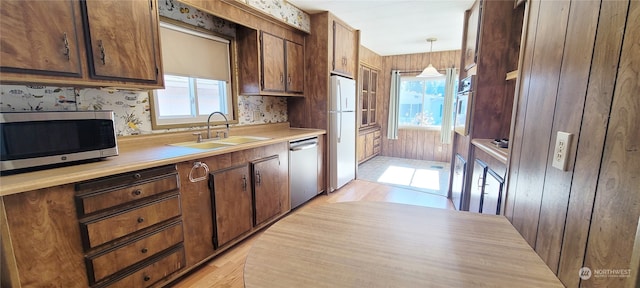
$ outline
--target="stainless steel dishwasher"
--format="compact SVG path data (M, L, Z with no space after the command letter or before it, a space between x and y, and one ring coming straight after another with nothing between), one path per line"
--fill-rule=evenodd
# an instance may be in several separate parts
M318 167L318 137L290 141L289 162L289 171L291 203L291 209L295 208L317 195Z

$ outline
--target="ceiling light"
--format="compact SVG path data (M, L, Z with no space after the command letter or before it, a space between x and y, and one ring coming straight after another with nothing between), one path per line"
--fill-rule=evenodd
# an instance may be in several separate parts
M426 38L427 42L430 42L431 46L431 48L429 54L429 65L418 75L415 77L439 77L444 75L440 73L439 73L437 69L431 64L431 58L433 43L435 41L437 41L437 38Z

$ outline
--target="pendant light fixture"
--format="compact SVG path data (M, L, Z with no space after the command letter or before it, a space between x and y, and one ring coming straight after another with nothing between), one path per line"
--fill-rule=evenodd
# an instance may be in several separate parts
M437 69L431 64L431 56L432 52L433 42L437 41L437 38L428 38L425 40L431 44L431 46L429 54L429 63L427 67L418 75L415 77L439 77L444 75L440 73L439 73Z

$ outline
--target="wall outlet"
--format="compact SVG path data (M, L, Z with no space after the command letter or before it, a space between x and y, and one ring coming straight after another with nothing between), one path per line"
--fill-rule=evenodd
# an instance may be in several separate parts
M563 171L567 171L568 161L568 156L570 145L571 147L572 134L570 133L558 131L557 133L555 147L552 162L552 166L558 169Z

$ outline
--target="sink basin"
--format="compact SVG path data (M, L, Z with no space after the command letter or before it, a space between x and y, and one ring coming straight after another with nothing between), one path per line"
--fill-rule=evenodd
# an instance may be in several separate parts
M231 137L215 140L204 140L204 142L198 143L193 141L168 144L172 146L177 146L193 148L200 149L219 149L241 144L267 140L271 139L271 138L251 136L229 136Z
M214 141L214 142L226 144L241 144L255 142L259 141L268 140L272 138L261 137L251 136L231 136L229 137Z
M212 142L203 142L199 143L193 142L184 142L171 144L169 145L175 146L179 146L192 148L201 149L218 149L232 146L237 144L228 144L211 141Z

